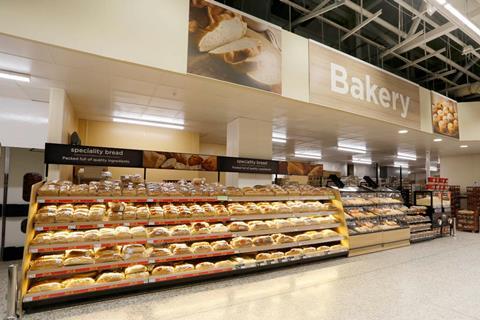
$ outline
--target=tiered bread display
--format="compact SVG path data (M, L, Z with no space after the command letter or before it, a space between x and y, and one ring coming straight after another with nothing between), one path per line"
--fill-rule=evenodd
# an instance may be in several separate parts
M328 189L305 186L282 187L276 186L258 186L242 189L214 184L207 184L202 181L171 183L145 183L138 177L128 177L121 181L92 182L88 185L74 185L68 182L49 182L35 186L29 214L27 239L23 264L22 302L25 308L58 300L75 300L80 297L94 297L97 293L106 294L119 288L142 289L159 284L170 285L181 280L236 273L343 255L348 252L348 234L338 193Z

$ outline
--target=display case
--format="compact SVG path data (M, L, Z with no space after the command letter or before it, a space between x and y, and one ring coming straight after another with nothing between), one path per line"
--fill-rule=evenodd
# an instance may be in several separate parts
M189 192L182 188L182 194L160 191L143 182L126 192L125 186L108 190L102 181L81 189L77 186L41 183L33 186L22 271L21 306L26 310L63 302L73 302L126 292L142 290L237 274L348 255L348 234L339 193L331 189L321 188L305 188L284 190L279 187L268 191L251 188L229 188L209 193ZM60 190L53 195L47 195L49 187ZM65 189L78 190L69 194Z
M432 230L437 237L444 236L450 236L452 231L453 224L453 220L451 212L451 195L449 191L438 190L436 191L414 191L414 204L417 206L427 206L426 215L429 216L432 224Z
M387 249L409 245L409 226L404 222L405 210L400 193L389 189L382 191L371 191L364 188L357 188L359 189L340 190L350 237L350 256L379 251Z
M427 212L427 206L412 206L405 211L406 215L404 219L409 226L410 230L410 242L412 243L434 239L436 237L436 233L433 231L431 217Z

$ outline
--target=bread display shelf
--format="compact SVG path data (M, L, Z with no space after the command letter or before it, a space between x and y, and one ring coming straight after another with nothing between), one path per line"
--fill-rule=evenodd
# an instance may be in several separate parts
M405 229L409 229L409 227L392 227L394 228L389 228L381 230L372 231L366 232L357 232L349 235L350 237L354 237L358 235L362 235L378 233L382 233L392 231L400 230Z
M268 214L252 215L213 216L202 217L167 219L134 220L103 221L99 221L60 223L35 223L34 227L35 231L52 231L70 229L70 230L83 229L91 229L107 227L128 226L145 226L164 225L187 224L198 222L218 222L241 221L254 220L275 219L312 216L322 216L333 215L339 212L336 210L323 210L321 211L313 212L291 213Z
M414 226L416 225L410 226L410 232L413 233L421 232L431 230L432 227L430 222L429 224L428 222L428 226Z
M384 206L399 205L403 205L403 203L399 202L392 202L390 203L380 203L362 204L343 204L343 207L347 208L350 207L371 207Z
M181 255L162 257L152 257L139 260L124 261L74 266L69 266L60 268L36 270L30 270L26 273L28 278L38 278L56 276L102 270L120 268L138 264L147 264L166 263L178 261L182 261L216 257L258 252L291 248L331 242L343 240L343 236L336 236L334 237L323 238L300 242L295 242L266 246L261 246L240 248L232 250L218 251L209 253Z
M338 227L340 223L335 223L331 224L323 224L309 225L286 228L236 232L218 233L202 234L185 236L171 237L141 238L135 238L114 240L110 240L87 242L82 242L42 245L32 245L28 248L30 253L45 253L62 251L74 249L90 249L115 246L133 244L153 244L187 242L210 240L243 236L251 236L266 235L274 233L287 233L334 228Z
M319 252L313 254L292 256L276 259L265 260L247 264L238 264L230 268L216 268L211 270L176 273L169 275L154 276L144 279L124 280L116 282L97 284L92 285L66 289L28 294L24 295L23 302L26 303L44 300L51 300L57 298L98 292L128 287L135 287L139 289L147 287L146 284L172 284L177 281L182 279L197 278L215 275L239 273L258 270L275 267L279 267L302 261L316 260L330 258L334 256L340 256L344 255L348 252L347 248L342 250L334 250Z
M162 203L180 203L203 202L215 202L222 201L237 202L272 201L288 201L329 200L335 199L335 196L331 195L280 196L268 195L259 196L201 196L197 197L179 196L167 196L163 197L151 196L114 196L116 197L108 196L103 197L99 196L37 196L37 202L41 204L64 203L98 203L117 202L146 203L153 203L157 202Z
M396 218L405 216L405 214L393 214L391 215L379 215L367 217L358 217L346 218L347 221L361 220L380 219Z

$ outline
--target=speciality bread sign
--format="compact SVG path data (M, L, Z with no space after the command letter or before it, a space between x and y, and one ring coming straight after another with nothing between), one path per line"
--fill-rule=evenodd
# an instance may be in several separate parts
M375 67L310 40L309 46L310 68L310 102L332 108L413 128L420 129L419 88L418 86Z
M190 0L188 51L188 60L187 71L191 73L281 94L282 81L281 76L281 32L280 28L214 1L204 0Z
M456 101L432 91L431 90L432 112L432 120L433 132L436 133L456 138L459 138L458 108L457 102Z
M82 146L58 144L46 143L45 146L44 160L46 164L59 164L82 165L102 166L121 167L142 167L142 159L143 153L141 150L137 150L113 148L109 148L90 146Z

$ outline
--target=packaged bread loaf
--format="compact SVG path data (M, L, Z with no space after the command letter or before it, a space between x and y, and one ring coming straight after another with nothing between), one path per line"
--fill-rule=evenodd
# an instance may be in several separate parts
M50 280L42 283L37 284L31 287L28 291L28 293L36 293L48 291L60 290L64 288L64 286L58 281L54 280Z
M303 248L303 253L309 255L307 254L312 254L316 253L316 248L314 247L305 247L307 248Z
M185 244L181 243L182 244L171 244L169 247L169 248L175 256L176 255L183 255L190 254L193 252L192 249Z
M329 251L330 247L328 246L321 246L317 248L317 252L324 252Z
M213 251L213 250L212 246L207 242L196 242L191 245L194 254L209 253Z
M176 273L183 272L187 272L195 270L193 265L188 263L183 263L185 264L179 264L174 267L174 272Z
M250 231L261 230L267 230L269 229L269 225L266 222L262 221L252 221L248 223L249 229Z
M58 196L59 194L59 187L54 180L50 182L47 182L45 183L38 189L37 194L40 196Z
M256 246L269 246L274 244L274 241L272 237L270 236L259 236L253 238L253 244Z
M97 278L96 283L104 283L120 281L125 279L125 277L124 273L116 272L105 272L107 273L103 273Z
M56 212L55 221L58 222L71 222L73 221L73 217L74 211L73 206L69 205L62 205L60 206L59 206Z
M233 203L235 204L229 204L228 206L228 210L231 216L232 215L244 215L248 214L248 212L246 208L242 205L238 203Z
M281 234L276 237L275 242L279 244L286 243L291 243L295 241L296 240L292 237L287 235Z
M172 236L186 236L190 235L190 229L188 226L184 225L179 225L175 226L170 229L171 235Z
M43 244L43 245L52 243L51 242L53 232L43 232L45 233L41 233L37 234L31 242L32 245L38 245Z
M121 211L113 211L112 209L108 209L106 213L106 219L109 221L118 221L123 219L123 212Z
M214 205L214 208L216 212L216 215L221 216L229 216L229 212L227 208L223 205Z
M270 253L260 253L256 255L255 259L258 260L267 260L272 259L272 257Z
M59 268L63 266L63 258L64 258L63 254L61 255L46 255L39 257L36 259L31 261L30 265L30 269L32 270L47 269Z
M230 268L234 267L235 264L232 261L228 260L223 260L215 263L215 268Z
M292 256L301 255L303 252L304 251L300 248L294 248L290 250L285 253L285 256Z
M252 239L245 237L237 237L233 239L232 239L231 243L232 247L236 248L249 247L253 246L253 242Z
M209 224L210 223L204 222L195 222L191 224L191 233L194 234L206 234L210 233Z
M227 241L223 240L220 240L213 242L211 245L214 251L231 250L232 248L232 247Z
M201 206L203 210L205 216L215 216L217 213L216 209L210 204L204 204Z
M310 236L307 234L298 234L300 235L296 235L294 238L296 242L308 241L311 240Z
M171 266L158 266L154 268L151 273L153 274L151 275L166 275L174 273L174 268Z
M122 261L123 259L118 246L113 246L115 247L96 248L94 253L95 259L95 263L114 262L118 261Z
M68 242L68 238L70 233L70 231L58 231L53 234L51 238L51 243L53 244L64 243Z
M163 257L172 255L172 253L170 249L168 248L161 248L151 247L146 250L147 251L147 255L151 257Z
M164 227L153 227L155 228L151 228L148 232L148 237L152 238L157 237L169 237L171 234L169 229Z
M123 219L126 220L133 220L137 218L136 214L137 210L136 206L128 205L125 208L124 212L123 210Z
M202 271L214 269L215 267L214 263L208 262L203 262L196 264L195 269L195 270Z
M115 229L111 228L101 228L99 231L99 239L102 240L106 240L115 239L116 235L115 233Z
M229 231L227 227L222 224L218 223L216 224L212 225L210 225L209 229L211 234L212 233L227 233Z
M238 221L234 222L233 222L228 225L228 230L232 232L247 231L249 230L249 225L244 222Z
M147 231L145 227L141 226L138 226L130 228L130 233L133 238L146 238L147 236Z
M136 209L136 218L139 219L148 219L150 216L150 212L147 206L138 206Z
M130 232L130 228L125 226L117 226L114 231L116 240L117 239L128 239L132 238L132 236Z
M162 207L158 205L156 205L149 208L150 216L152 218L156 218L160 219L164 217L164 211Z
M87 277L75 277L73 278L67 279L63 281L62 280L62 285L66 288L71 288L78 287L89 286L95 284L95 280L93 278Z
M41 208L38 210L35 216L35 222L38 223L54 223L57 210L57 206L53 205L49 205Z
M276 251L278 252L271 252L271 258L274 259L279 259L284 257L284 253L280 251Z
M88 230L84 232L84 240L88 242L98 241L100 238L100 234L99 230L95 230L96 229L92 230Z

